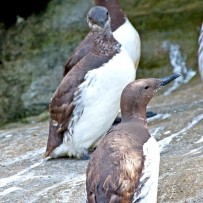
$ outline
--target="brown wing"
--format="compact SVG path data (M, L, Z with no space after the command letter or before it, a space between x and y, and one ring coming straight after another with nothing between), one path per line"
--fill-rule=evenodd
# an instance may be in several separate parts
M73 53L67 62L64 68L64 72L63 75L65 78L65 76L79 61L92 50L92 48L94 44L94 40L91 31L85 38L78 46L74 51Z
M74 97L74 93L78 90L78 86L83 82L86 74L90 70L98 68L110 60L113 56L94 55L93 53L89 53L72 68L69 72L63 79L59 86L54 93L49 106L50 116L51 117L49 129L49 134L45 156L49 156L53 150L61 144L63 140L63 134L67 127L70 121L72 113L74 109L73 99Z
M110 202L114 203L121 202L131 202L135 191L135 187L139 184L139 178L141 175L142 166L144 161L142 154L139 154L133 150L134 146L132 144L131 146L132 140L125 135L123 138L119 133L108 134L109 139L107 139L99 145L99 147L92 156L92 158L88 165L87 172L87 183L86 181L87 194L89 203L94 202ZM119 145L122 141L122 147L119 147ZM105 146L109 146L108 148Z

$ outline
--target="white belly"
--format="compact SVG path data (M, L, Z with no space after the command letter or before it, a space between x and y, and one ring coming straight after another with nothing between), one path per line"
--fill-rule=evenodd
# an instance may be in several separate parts
M105 64L100 68L89 71L85 77L85 80L79 87L80 96L76 98L75 104L76 106L74 110L72 118L69 125L68 130L65 134L63 142L59 147L54 150L55 157L63 155L74 156L80 157L84 150L89 148L103 136L111 126L116 116L117 116L120 105L120 98L122 91L126 85L134 80L136 75L134 65L132 60L129 56L124 48L122 48L121 52L114 57L106 64Z
M137 70L137 66L139 62L141 49L141 44L139 35L135 28L132 25L126 17L126 22L121 26L113 32L113 35L117 41L125 47L133 61L134 61L135 67Z
M155 137L151 137L144 145L143 148L143 152L145 157L144 168L142 171L142 175L139 183L140 193L139 194L135 193L133 201L133 203L156 203L157 201L157 196L158 182L159 172L160 154L159 147L157 141L153 138Z

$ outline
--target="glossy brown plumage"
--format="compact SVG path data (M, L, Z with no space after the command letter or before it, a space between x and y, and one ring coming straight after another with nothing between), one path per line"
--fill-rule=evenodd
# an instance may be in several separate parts
M79 44L76 48L73 53L68 60L65 65L64 70L63 76L65 76L85 55L91 50L94 45L94 41L92 33L88 33L84 40ZM107 0L109 1L103 0L95 0L95 5L99 6L103 6L107 8L110 14L111 18L111 27L112 31L114 31L121 25L125 22L125 17L124 13L119 6L119 4L118 0Z
M88 165L87 174L87 188L88 202L102 203L117 202L131 202L136 188L137 188L139 183L139 179L141 175L144 158L142 152L142 148L143 144L147 141L150 135L145 127L140 128L139 126L142 125L141 121L135 119L130 122L123 122L117 126L111 129L99 146L93 154L91 159ZM141 139L134 137L136 132L137 136L142 135L146 135ZM140 131L137 131L138 127Z
M73 100L75 95L78 90L78 86L84 81L85 76L87 72L93 69L96 69L100 67L104 64L108 62L114 55L120 51L120 45L113 37L112 32L110 28L110 16L109 18L107 27L105 27L103 32L99 32L96 30L92 31L94 46L92 48L69 72L63 79L59 86L54 93L49 106L50 116L49 134L45 156L49 156L53 150L61 144L63 140L63 134L65 130L67 130L68 125L70 121L74 107L75 109ZM103 7L107 13L107 11L103 6Z
M146 115L146 106L156 92L160 88L179 76L176 74L164 79L148 79L138 80L129 84L123 91L121 98L121 110L122 118L121 123L109 130L95 151L94 151L88 164L86 175L87 177L86 181L87 199L88 203L132 203L133 201L134 195L138 196L144 186L145 181L141 184L139 179L143 176L143 167L146 158L143 153L143 146L151 137L147 128ZM136 202L139 202L139 196Z

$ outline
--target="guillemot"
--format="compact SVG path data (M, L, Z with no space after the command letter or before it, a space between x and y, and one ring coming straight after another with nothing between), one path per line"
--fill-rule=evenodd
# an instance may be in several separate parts
M156 203L159 171L160 153L158 143L150 134L147 128L146 113L146 107L149 102L157 91L162 87L179 76L177 73L168 77L160 79L150 78L152 79L139 79L127 85L122 94L121 99L121 109L122 119L121 123L116 126L111 128L107 134L103 138L98 146L91 156L87 169L86 178L87 202L90 203L122 203L120 202L130 203L134 202L138 203Z
M129 56L131 57L134 62L135 71L136 70L137 70L140 58L141 50L141 44L140 37L137 31L131 23L128 18L124 12L121 8L119 2L119 0L94 0L96 6L103 6L107 8L109 12L111 19L111 30L112 28L114 38L122 45L125 47L128 52ZM74 51L66 63L64 68L64 72L63 75L65 76L71 69L74 66L92 49L93 45L92 35L90 31L84 39ZM155 115L157 114L153 112L152 112L147 112L147 117L151 117ZM121 119L119 115L115 120L113 124L118 124Z
M98 142L111 126L118 113L121 93L125 86L130 82L134 80L136 73L133 62L124 47L119 44L114 38L110 26L110 18L107 8L100 6L95 6L87 13L87 22L91 30L92 39L94 42L94 46L65 76L53 95L49 106L50 116L49 134L45 156L49 156L55 158L62 156L76 157L81 159L87 156L87 150Z
M202 81L203 79L203 23L202 23L199 36L198 41L199 45L198 52L198 61L199 71Z
M133 61L134 61L135 67L136 71L139 63L141 48L141 44L140 37L137 31L130 22L124 12L120 7L119 2L118 0L96 0L94 1L96 6L102 6L107 8L109 12L111 19L111 30L112 28L114 38L122 45L125 47ZM74 51L73 53L66 63L63 74L64 76L91 50L93 46L93 36L91 32L90 31L85 38Z

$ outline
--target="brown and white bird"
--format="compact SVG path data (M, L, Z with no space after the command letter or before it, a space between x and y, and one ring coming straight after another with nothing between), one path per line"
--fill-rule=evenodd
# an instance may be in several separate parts
M91 156L87 169L86 178L87 202L90 203L139 203L156 203L159 171L159 167L160 155L158 143L150 134L147 128L146 113L146 107L148 103L159 89L167 84L179 76L177 73L168 77L160 79L150 78L152 79L139 79L127 85L122 94L121 99L121 110L122 118L121 123L116 126L111 128L101 141L96 149Z
M50 104L50 117L49 134L45 156L55 157L66 156L81 158L86 157L88 149L92 146L96 144L111 126L118 113L120 102L120 98L122 91L127 84L135 79L136 73L133 62L124 47L117 42L113 36L110 25L110 18L107 8L100 6L95 6L87 13L87 22L91 30L91 33L94 46L89 51L66 75L52 97Z
M139 63L140 57L141 48L141 44L139 35L137 31L130 22L124 12L121 8L118 0L94 0L96 6L103 6L107 8L109 12L111 19L111 30L112 28L114 38L122 45L125 47L133 61L135 65L135 69L137 69ZM73 53L67 62L64 69L64 76L91 50L94 44L93 36L92 32L90 32L74 51Z
M199 43L198 56L198 61L199 71L202 81L203 79L203 22L200 30L200 32L198 42Z

